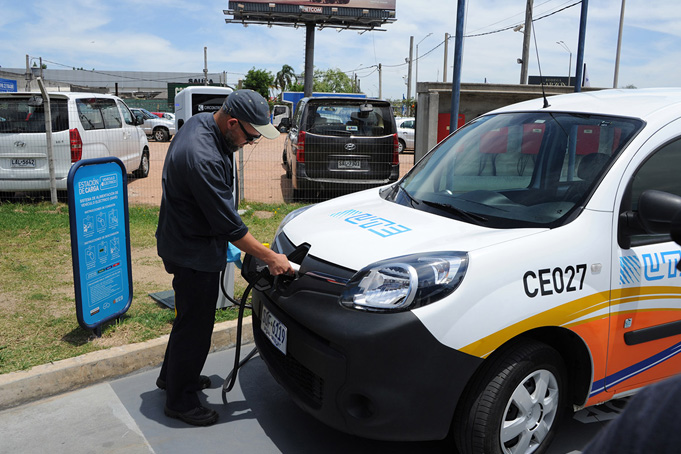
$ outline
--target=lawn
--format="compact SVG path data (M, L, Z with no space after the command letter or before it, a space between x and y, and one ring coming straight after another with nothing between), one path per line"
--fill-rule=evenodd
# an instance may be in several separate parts
M171 289L171 277L165 271L156 251L155 233L159 208L142 205L130 207L131 266L133 277L133 300L130 308L118 323L112 322L103 326L101 338L94 336L92 332L81 328L77 322L71 255L68 208L66 204L52 205L48 203L2 203L0 207L0 309L0 374L20 370L97 350L156 338L170 332L175 312L154 301L148 294ZM241 206L247 212L241 216L255 237L264 242L270 242L278 225L286 214L300 206L293 204L275 205L243 202ZM216 322L237 318L235 309L221 309L216 312ZM235 294L240 297L246 285L242 278L237 276Z

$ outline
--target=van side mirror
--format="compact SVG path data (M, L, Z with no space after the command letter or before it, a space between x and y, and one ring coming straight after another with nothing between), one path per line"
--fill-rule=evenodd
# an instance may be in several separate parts
M287 128L286 129L290 128L291 124L291 122L290 118L283 118L280 122L280 128L283 127Z
M140 114L136 114L134 115L135 119L135 125L140 126L138 125L143 125L145 120L144 121L144 117Z

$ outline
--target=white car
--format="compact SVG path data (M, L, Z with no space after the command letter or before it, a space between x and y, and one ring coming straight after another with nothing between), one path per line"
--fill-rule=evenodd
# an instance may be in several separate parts
M143 121L140 126L148 137L152 137L156 142L164 142L169 141L176 131L174 120L160 118L147 110L142 108L131 108L131 110L137 119Z
M397 128L399 145L399 153L403 153L405 149L414 149L415 127L415 118L411 117L399 117L395 119Z
M331 427L363 437L390 440L438 440L451 433L459 452L488 454L545 452L565 410L581 409L634 393L642 387L681 372L681 248L670 239L673 216L681 217L681 89L631 89L569 94L537 99L499 109L471 121L435 147L400 181L305 207L286 216L271 246L301 266L296 277L259 282L252 294L253 334L260 356L297 405ZM252 257L245 257L243 273L251 282L263 276Z
M138 177L146 177L149 172L149 149L146 135L137 127L138 123L126 104L118 97L103 94L58 92L49 94L51 109L54 164L57 190L67 190L67 177L72 164L80 160L111 156L120 158L128 172ZM0 93L0 116L5 120L0 122L0 191L6 192L43 191L50 189L50 180L45 119L45 108L47 104L40 93Z

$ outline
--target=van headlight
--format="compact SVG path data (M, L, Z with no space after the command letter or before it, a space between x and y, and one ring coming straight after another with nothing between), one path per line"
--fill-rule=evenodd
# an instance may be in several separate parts
M469 256L463 252L432 252L434 253L415 254L389 259L372 264L358 271L350 280L340 298L340 304L348 308L376 312L396 312L408 310L435 302L449 295L458 287L466 272Z

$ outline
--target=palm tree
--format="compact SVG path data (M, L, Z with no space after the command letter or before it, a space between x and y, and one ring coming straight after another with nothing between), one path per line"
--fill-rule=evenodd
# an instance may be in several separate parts
M287 87L291 86L295 76L294 70L290 65L284 64L281 70L276 74L275 79L275 87L280 89L282 92L286 90Z

